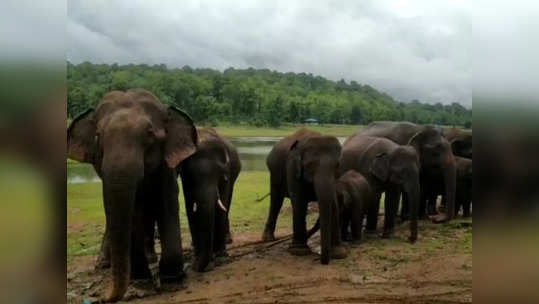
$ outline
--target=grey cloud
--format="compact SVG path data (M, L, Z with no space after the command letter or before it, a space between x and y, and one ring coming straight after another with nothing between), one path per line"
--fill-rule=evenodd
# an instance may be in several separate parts
M309 2L275 1L149 1L136 4L132 1L70 1L68 8L68 59L74 62L88 61L114 63L164 63L170 66L208 67L222 70L230 66L241 68L251 67L317 74L335 80L342 78L368 84L387 92L399 100L408 101L416 98L423 101L448 103L456 101L471 106L472 85L471 40L471 9L462 1L403 1L377 0L373 1L313 1Z

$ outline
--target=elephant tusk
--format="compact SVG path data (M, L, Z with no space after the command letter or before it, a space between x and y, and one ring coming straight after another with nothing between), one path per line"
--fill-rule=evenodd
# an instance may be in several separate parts
M225 212L227 212L227 210L225 206L223 204L221 200L222 199L220 199L219 198L217 202L219 207Z
M193 205L193 212L196 212L197 210L197 206L198 206L196 202L194 202Z

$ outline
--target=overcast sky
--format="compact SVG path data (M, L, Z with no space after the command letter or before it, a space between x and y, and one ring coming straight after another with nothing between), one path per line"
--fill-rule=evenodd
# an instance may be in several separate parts
M89 61L97 63L164 63L171 67L207 67L222 70L231 66L237 68L268 68L283 72L305 72L323 76L333 80L355 80L363 84L369 84L390 94L402 102L416 99L432 103L440 102L444 103L459 102L470 107L472 102L472 14L469 1L397 0L353 1L187 1L94 1L68 1L67 38L67 58L74 63Z

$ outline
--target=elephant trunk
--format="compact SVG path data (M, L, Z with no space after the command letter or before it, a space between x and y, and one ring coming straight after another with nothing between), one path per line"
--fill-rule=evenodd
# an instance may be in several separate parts
M142 178L144 170L142 164L126 164L122 166L114 165L104 171L103 180L103 195L105 210L107 230L107 235L110 246L110 251L112 274L112 282L105 300L108 301L116 301L121 299L127 290L131 273L131 262L130 255L132 246L131 242L133 227L133 220L135 209L135 204L137 184Z
M319 174L314 177L314 186L319 205L319 214L321 237L321 264L328 264L330 258L332 239L331 241L332 231L332 219L336 200L335 189L335 182L333 175L325 174Z
M444 171L443 175L444 175L445 192L446 200L446 215L444 221L448 221L454 218L455 205L456 183L456 167L455 163L454 158L451 152L450 153L443 169Z
M195 201L196 207L196 211L194 211L194 229L191 231L195 231L197 240L196 239L197 252L196 261L194 267L195 271L200 272L204 272L211 261L214 249L215 212L218 207L218 193L205 188L202 188L196 196L196 197L201 198Z
M410 235L409 239L412 243L417 240L418 230L418 218L420 199L420 187L418 178L413 178L404 185L404 190L408 198L409 205L410 209Z

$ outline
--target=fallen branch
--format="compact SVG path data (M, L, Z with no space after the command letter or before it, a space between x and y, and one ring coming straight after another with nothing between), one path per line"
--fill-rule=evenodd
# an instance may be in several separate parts
M271 194L269 193L267 193L267 194L260 198L258 198L257 197L256 202L260 202L266 198Z

